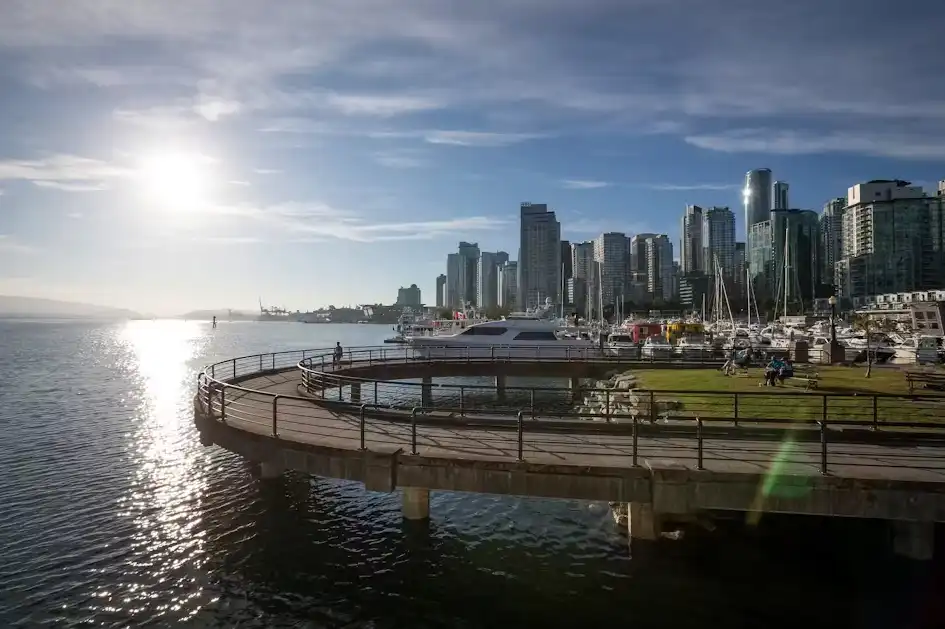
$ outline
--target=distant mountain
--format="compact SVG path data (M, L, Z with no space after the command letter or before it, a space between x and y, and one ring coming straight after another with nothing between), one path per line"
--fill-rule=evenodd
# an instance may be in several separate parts
M191 320L210 320L215 316L218 320L225 321L229 320L238 321L250 320L255 319L257 315L241 311L227 309L195 310L176 317Z
M119 319L142 318L140 314L127 310L87 304L46 299L0 295L0 317L12 317L35 318L43 317L70 318Z

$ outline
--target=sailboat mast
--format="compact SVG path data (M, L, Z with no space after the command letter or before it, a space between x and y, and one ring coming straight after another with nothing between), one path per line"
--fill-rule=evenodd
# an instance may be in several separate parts
M785 230L785 242L783 255L784 259L783 281L784 289L784 304L783 315L788 316L788 298L789 264L789 223L786 223Z

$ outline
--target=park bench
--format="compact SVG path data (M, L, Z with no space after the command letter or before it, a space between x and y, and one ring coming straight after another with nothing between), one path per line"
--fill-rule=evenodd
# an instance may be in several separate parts
M805 391L806 390L818 389L820 374L809 367L803 367L795 365L794 374L791 379L798 383L803 383Z
M945 390L945 372L915 371L906 371L905 374L910 393L917 389L922 388L938 390Z

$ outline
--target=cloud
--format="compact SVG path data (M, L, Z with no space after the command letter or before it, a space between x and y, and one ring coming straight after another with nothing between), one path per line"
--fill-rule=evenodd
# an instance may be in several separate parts
M427 143L457 146L476 147L502 147L544 137L542 134L522 133L506 133L454 130L433 130L421 133L423 138Z
M194 241L207 244L226 245L234 245L257 244L265 242L263 239L257 237L243 236L234 236L230 237L207 237L195 238Z
M78 212L71 212L66 214L66 217L71 219L78 220L82 219L84 216L82 213Z
M708 150L731 153L737 152L794 155L828 153L856 153L882 157L928 160L945 159L945 137L932 138L900 133L877 132L858 134L850 132L838 132L818 134L806 132L782 131L774 129L743 129L717 134L689 136L685 138L687 143Z
M449 235L467 235L471 232L497 230L509 225L509 220L485 216L457 217L445 220L437 220L402 222L374 222L360 213L338 208L319 202L289 202L275 205L257 206L248 204L212 207L208 211L238 219L254 221L258 227L273 231L274 237L284 242L311 238L344 240L358 242L372 242L402 240L426 240Z
M741 187L737 184L721 184L705 183L703 184L637 184L641 187L658 191L720 191L737 189Z
M282 174L282 171L277 169L263 168L254 168L253 170L254 174L265 175Z
M18 180L29 181L38 186L68 191L90 191L107 189L114 180L131 174L130 170L101 160L66 154L57 154L35 160L8 160L0 161L0 180Z
M36 248L19 242L11 235L0 234L0 253L25 254L29 254L37 252Z
M243 180L231 180L227 182L231 185L244 187L251 186L251 183L247 181Z
M403 150L375 152L372 157L377 163L388 168L403 169L421 168L427 165L427 161L419 157L416 151Z
M571 179L560 182L563 188L574 190L582 190L597 189L607 187L611 185L609 182L594 180L576 180Z

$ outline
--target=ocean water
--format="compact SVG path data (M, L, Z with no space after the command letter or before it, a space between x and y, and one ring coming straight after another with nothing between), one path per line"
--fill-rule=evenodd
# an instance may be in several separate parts
M357 484L293 475L274 481L257 481L245 460L217 448L200 446L193 424L191 397L200 366L234 356L289 349L378 344L391 331L387 326L250 323L155 321L107 323L0 320L0 627L587 627L930 626L942 618L934 603L945 598L938 563L917 567L888 556L882 525L766 516L751 527L735 518L712 533L693 530L682 541L629 547L626 536L615 528L607 504L435 492L429 525L405 524L400 516L400 495L367 493Z

